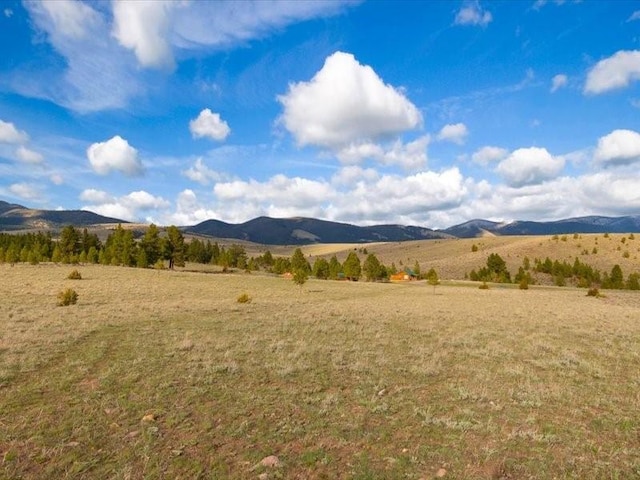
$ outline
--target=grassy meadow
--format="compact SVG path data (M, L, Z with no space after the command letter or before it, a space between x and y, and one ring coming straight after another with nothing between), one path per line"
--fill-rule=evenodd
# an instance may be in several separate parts
M434 479L623 479L640 477L640 294L628 291L606 291L606 297L592 298L579 289L534 287L526 291L496 285L487 290L445 283L435 289L423 282L391 284L310 280L300 288L290 280L261 274L222 274L78 265L83 280L67 280L71 265L0 265L0 478L7 479L227 479ZM70 286L80 294L77 305L57 307L56 293ZM236 302L244 292L252 299L248 304ZM487 254L476 257L481 266Z

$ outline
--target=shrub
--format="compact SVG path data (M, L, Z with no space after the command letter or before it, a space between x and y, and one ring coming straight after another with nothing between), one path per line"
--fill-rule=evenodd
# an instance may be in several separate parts
M70 272L67 278L71 280L81 280L82 278L81 273L76 269L74 269L74 270Z
M600 293L598 288L590 288L587 293L587 296L596 297L600 297Z
M153 267L154 269L161 270L165 270L166 268L166 266L164 260L160 259L156 261Z
M478 250L478 246L475 244L473 244L471 248L472 253L473 252L477 252Z
M251 303L252 299L251 298L247 293L242 293L237 299L237 303Z
M76 291L68 287L67 289L59 292L57 296L58 300L58 306L66 306L73 305L77 303L78 295Z
M524 290L528 290L529 288L529 282L527 277L526 276L521 278L519 285L519 289Z
M486 290L490 289L489 288L489 285L485 282L483 282L479 287L479 289Z

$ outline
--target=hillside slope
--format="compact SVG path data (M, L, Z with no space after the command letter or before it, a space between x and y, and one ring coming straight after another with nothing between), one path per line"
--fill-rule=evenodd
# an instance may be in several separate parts
M23 206L2 201L0 201L0 230L42 229L43 230L60 228L66 225L73 225L77 227L100 224L107 224L128 223L122 220L103 216L90 211L80 210L45 210L31 209Z
M230 224L216 220L208 220L192 227L185 227L184 232L192 234L205 235L213 237L239 239L267 245L300 245L314 243L358 243L388 241L404 241L421 239L450 238L448 234L421 227L393 225L383 225L364 227L348 224L308 218L279 218L259 217L241 224Z
M344 245L339 248L326 248L322 249L318 246L306 246L301 248L312 263L316 256L329 257L334 254L343 262L350 251L357 251L362 262L366 258L364 247L368 253L374 253L384 264L389 265L393 262L397 268L413 267L417 260L423 272L435 267L442 279L462 279L473 269L477 270L486 265L487 256L495 252L503 257L510 272L514 275L522 264L524 257L528 257L532 265L536 258L543 260L547 257L553 260L564 261L574 264L575 258L604 272L609 272L614 264L620 264L625 276L633 272L640 272L640 234L633 238L625 234L608 234L607 236L594 234L571 236L500 236L469 239L443 239L401 242L393 242L363 245ZM472 245L477 245L478 251L472 252Z

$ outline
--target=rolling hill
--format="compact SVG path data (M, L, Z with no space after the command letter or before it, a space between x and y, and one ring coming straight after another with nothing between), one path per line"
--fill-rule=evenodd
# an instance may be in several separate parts
M215 220L209 220L192 227L185 227L184 231L191 234L204 235L220 238L230 238L244 240L269 245L280 245L322 243L356 243L400 241L443 238L452 238L449 234L421 227L394 225L383 225L364 227L348 224L308 218L299 218L278 219L266 217L259 217L241 224L230 224Z
M640 233L640 215L619 217L591 216L573 218L547 222L523 221L515 221L507 223L501 223L478 219L474 220L442 230L445 233L458 238L470 238L491 235L501 236L510 235L542 235L588 233Z
M0 231L23 230L27 230L31 229L38 230L58 229L66 225L73 225L77 227L81 227L99 224L106 224L129 223L125 221L100 215L93 212L82 210L45 210L31 209L23 206L2 201L0 201Z

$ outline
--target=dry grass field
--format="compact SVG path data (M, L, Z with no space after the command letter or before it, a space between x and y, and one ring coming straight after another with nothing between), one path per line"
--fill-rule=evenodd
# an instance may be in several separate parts
M79 266L83 280L67 280L71 266L0 265L0 479L191 479L195 478L376 479L623 479L640 477L640 296L637 292L607 291L604 298L585 297L585 291L571 288L492 288L486 291L464 286L438 286L435 291L425 283L377 284L309 280L302 288L285 279L257 274L213 274L146 270L117 267ZM69 286L80 294L77 305L56 307L56 294ZM251 303L236 302L243 292L251 296Z

